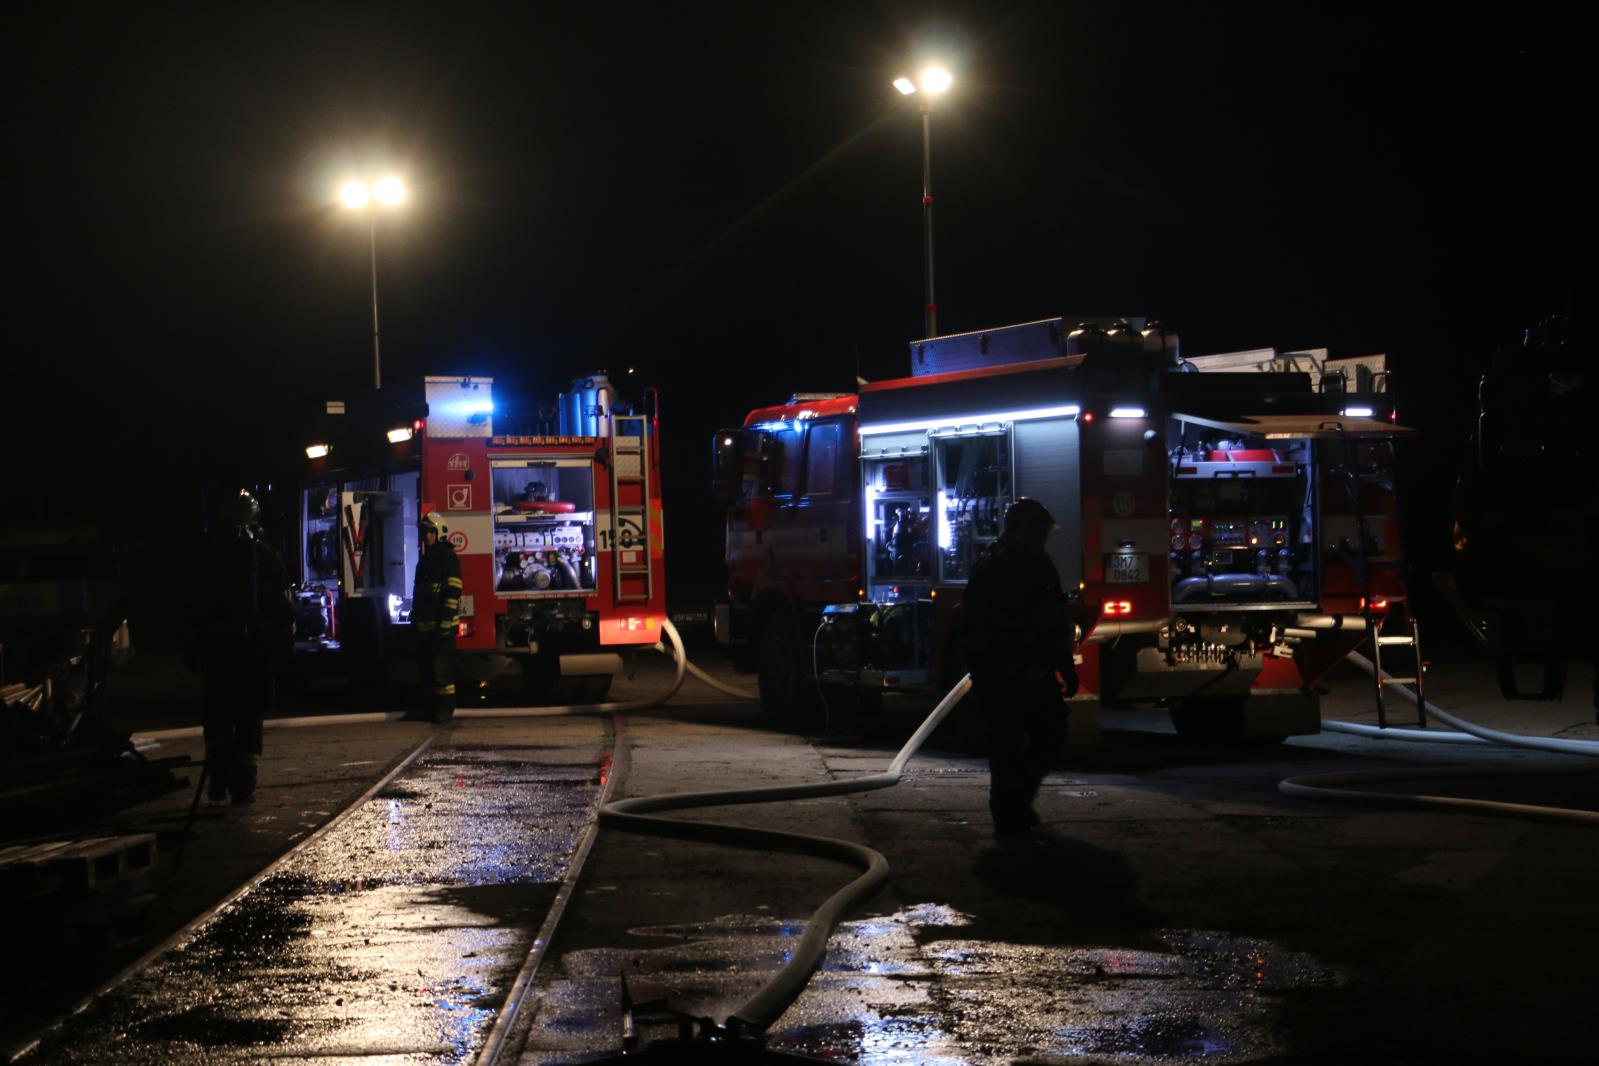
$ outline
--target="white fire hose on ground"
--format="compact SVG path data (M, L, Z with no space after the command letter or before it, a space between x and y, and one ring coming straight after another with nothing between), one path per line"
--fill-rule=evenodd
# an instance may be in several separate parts
M659 816L671 810L777 802L859 793L890 787L900 782L906 764L972 686L968 674L946 694L882 773L820 783L628 798L607 804L598 813L599 824L640 833L802 853L860 866L862 873L827 899L812 915L788 961L725 1021L727 1030L757 1034L772 1025L797 997L823 959L828 938L847 912L879 888L888 875L888 860L878 851L849 840L712 822L682 821ZM1397 780L1589 773L1599 769L1599 764L1585 763L1523 767L1451 767L1329 773L1283 779L1278 789L1286 795L1336 802L1420 807L1599 825L1599 812L1449 797L1361 791L1340 786ZM1324 721L1326 730L1391 740L1506 745L1570 755L1599 756L1599 742L1520 736L1483 728L1456 717L1427 701L1426 712L1461 732L1376 728L1356 723ZM656 697L634 701L552 707L467 709L457 713L462 718L486 718L634 713L656 708L677 693L688 675L725 695L756 700L759 694L725 684L689 662L676 627L668 620L662 626L669 645L658 643L652 649L673 654L676 668L672 686ZM387 721L401 717L398 711L272 720L267 725L275 728ZM137 740L151 741L201 735L199 727L149 733ZM1349 658L1370 672L1371 662L1354 653ZM1414 701L1415 693L1397 684L1394 689Z
M1279 782L1279 791L1286 795L1335 802L1447 810L1599 826L1599 811L1532 805L1460 797L1368 791L1344 786L1412 780L1558 776L1599 772L1599 762L1562 762L1515 766L1456 766L1326 773L1287 778ZM1599 742L1550 737L1532 737L1489 729L1460 718L1425 700L1424 712L1459 732L1452 733L1425 729L1382 728L1356 723L1325 719L1322 724L1324 730L1386 740L1521 748L1563 755L1599 758ZM1348 659L1371 674L1377 669L1365 656L1351 653ZM1414 690L1395 683L1389 687L1415 704L1418 698ZM1384 679L1393 677L1384 670Z

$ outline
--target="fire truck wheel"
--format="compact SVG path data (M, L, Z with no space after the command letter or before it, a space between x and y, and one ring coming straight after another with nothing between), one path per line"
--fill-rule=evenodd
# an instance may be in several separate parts
M536 705L562 705L576 702L578 694L574 678L560 676L557 658L552 655L537 655L524 658L522 662L524 690L529 701Z
M841 719L871 718L881 714L883 705L882 691L829 684L824 686L822 693L830 719L836 723Z
M796 732L815 731L822 723L821 707L814 683L807 676L800 656L805 647L788 612L779 608L769 613L761 627L757 666L762 708L771 724L780 730Z
M1213 696L1191 698L1170 708L1170 717L1177 734L1183 738L1210 742L1239 743L1251 746L1270 746L1280 744L1287 739L1286 735L1246 735L1245 696Z
M557 706L599 703L605 699L611 687L612 674L600 674L564 676L559 674L558 661L553 656L540 656L524 657L523 664L524 691L530 702L537 705L553 705Z
M612 683L612 675L606 674L596 674L571 679L579 683L579 702L589 704L602 702L608 694Z

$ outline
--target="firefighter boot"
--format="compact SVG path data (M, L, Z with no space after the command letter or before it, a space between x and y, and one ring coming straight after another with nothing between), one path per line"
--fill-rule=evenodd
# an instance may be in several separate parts
M455 685L451 683L434 686L429 702L428 715L429 720L437 723L446 722L452 719L455 711Z
M999 839L1021 839L1029 837L1033 828L1039 824L1039 817L1033 808L1025 791L1010 789L1002 789L992 792L989 804L994 827L994 836Z
M230 777L232 770L231 761L217 757L208 757L205 762L206 794L209 801L213 803L222 803L227 797Z
M253 803L257 779L257 767L253 756L246 755L233 765L231 773L228 778L227 790L231 795L233 804L241 806Z

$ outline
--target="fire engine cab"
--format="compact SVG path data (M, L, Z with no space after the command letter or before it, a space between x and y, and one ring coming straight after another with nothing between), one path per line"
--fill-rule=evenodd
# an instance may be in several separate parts
M1008 504L1025 495L1043 502L1058 522L1046 548L1059 572L1077 625L1083 707L1166 706L1180 732L1271 738L1319 730L1316 679L1367 638L1407 626L1392 478L1395 440L1413 432L1395 424L1383 356L1329 361L1326 350L1282 353L1269 349L1183 359L1174 333L1136 318L1071 325L1059 318L912 343L910 377L869 383L854 394L804 394L752 413L715 439L716 492L727 507L728 600L717 611L717 635L758 674L764 707L778 724L804 727L821 695L946 688L964 673L958 603L974 562L999 536Z
M588 702L602 698L621 663L616 651L659 641L665 601L658 415L652 399L646 411L622 406L603 374L575 381L539 435L497 436L492 380L485 377L426 377L419 394L400 387L383 389L363 411L330 404L327 438L306 448L309 466L300 496L300 549L297 609L300 654L334 659L353 676L380 674L384 663L409 657L412 584L420 549L417 524L423 513L440 512L463 570L457 668L470 679L488 680L519 662L533 699Z

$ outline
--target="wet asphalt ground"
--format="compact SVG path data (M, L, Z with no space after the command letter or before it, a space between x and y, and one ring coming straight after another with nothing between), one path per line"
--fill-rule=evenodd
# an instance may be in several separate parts
M543 720L532 737L523 722L479 722L447 730L394 780L199 928L191 938L94 1003L37 1047L26 1062L152 1063L299 1059L451 1063L470 1060L497 1011L564 876L577 840L590 822L610 752L605 719Z
M1275 782L1289 774L1415 763L1504 762L1504 755L1387 745L1327 734L1271 748L1192 744L1172 736L1159 713L1106 714L1104 743L1072 750L1039 797L1044 833L1032 844L998 846L988 831L985 762L956 738L941 734L895 789L777 806L696 811L682 815L849 837L885 852L891 883L834 936L824 968L768 1035L773 1047L846 1063L1163 1062L1590 1062L1587 1019L1599 846L1591 830L1478 816L1340 806L1280 797ZM40 1045L28 1062L470 1061L545 915L592 809L612 746L605 718L459 720L404 774L168 954ZM853 872L818 860L606 831L597 838L514 1035L521 1063L578 1063L623 1048L625 984L640 1039L675 1033L678 1016L725 1018L784 958L812 908ZM823 780L879 771L927 707L897 703L816 743L768 731L751 705L691 688L662 712L624 716L616 743L618 796ZM1560 705L1501 705L1480 668L1434 675L1433 698L1473 719L1528 732L1597 737L1584 676ZM1588 775L1530 782L1427 782L1426 790L1599 808L1599 778ZM1368 692L1351 673L1325 702L1328 716L1370 719ZM269 754L294 764L325 743L317 729L268 734ZM226 810L201 833L218 864L231 830L242 848L251 814ZM366 783L376 780L417 727L389 723ZM650 666L616 693L624 698L658 689L665 672ZM315 773L291 791L330 787Z

